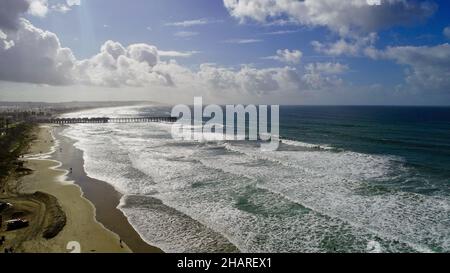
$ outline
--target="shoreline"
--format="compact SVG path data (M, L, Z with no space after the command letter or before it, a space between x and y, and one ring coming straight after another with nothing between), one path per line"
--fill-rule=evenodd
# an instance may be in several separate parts
M120 240L124 242L134 253L162 253L162 250L145 242L131 224L123 213L118 207L120 205L122 194L117 191L114 187L106 182L89 177L84 170L84 165L83 152L74 146L75 141L60 134L65 127L53 127L53 135L59 144L57 149L52 155L52 159L56 160L62 164L59 168L67 170L72 170L67 172L66 177L70 180L74 181L75 185L80 188L83 197L90 201L94 208L95 219L107 229L113 232L119 236Z
M67 178L67 171L61 168L62 164L51 157L55 150L55 142L51 131L53 126L43 125L36 128L34 133L37 137L31 144L27 154L23 158L26 167L33 170L30 174L12 179L8 182L8 190L15 209L25 209L25 218L31 223L27 228L6 232L6 242L10 247L14 247L14 252L51 253L83 252L88 253L96 252L105 253L121 253L132 252L126 244L120 242L118 236L106 228L95 219L95 207L83 195L81 189ZM53 238L47 239L43 236L45 222L40 219L51 217L46 206L37 204L34 208L28 209L21 204L30 200L29 196L36 195L37 191L50 196L54 199L64 212L66 220L64 226Z

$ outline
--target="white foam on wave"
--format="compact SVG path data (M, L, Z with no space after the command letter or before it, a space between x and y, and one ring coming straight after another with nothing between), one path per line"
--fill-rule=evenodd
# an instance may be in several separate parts
M230 155L222 156L226 161L216 160L221 157L206 158L201 160L204 165L264 182L257 186L279 194L289 199L326 215L344 220L354 226L363 227L374 234L397 240L401 240L417 250L424 252L433 251L424 244L432 241L432 245L448 247L448 239L441 240L437 239L443 234L448 238L449 222L448 200L403 192L396 192L379 195L365 196L357 193L371 186L370 181L385 180L396 175L392 162L401 160L399 158L384 156L378 156L349 152L334 153L321 151L295 152L261 152L253 146L227 143L223 146L229 150L258 159L268 160L280 164L271 168L247 166L248 158L237 156L235 162L230 161ZM313 148L317 145L299 143L303 147ZM420 220L405 215L422 215ZM437 220L444 225L438 228L434 224ZM288 145L295 142L289 141ZM277 172L272 172L275 167Z
M334 150L332 149L335 149L331 146L326 144L312 144L294 140L282 139L282 143L293 146L308 148L313 149Z
M75 147L83 151L84 166L87 176L110 183L115 189L123 194L145 194L150 192L154 189L150 187L151 179L144 176L132 168L128 149L129 147L125 148L114 135L122 131L114 128L114 126L122 127L119 125L107 125L93 126L81 124L71 125L62 134L76 140ZM137 141L136 146L140 147L139 141Z
M71 125L64 134L77 140L76 146L84 151L85 169L89 176L108 182L125 194L150 195L225 237L242 251L292 252L297 251L315 252L339 250L352 251L370 251L367 247L372 241L379 242L383 251L432 251L433 247L439 251L448 251L450 247L450 209L448 199L396 191L371 192L371 181L381 182L397 175L398 170L393 162L399 158L361 154L348 151L339 153L325 150L262 152L255 146L242 143L202 143L172 140L169 136L171 124L110 124L91 126L87 124ZM161 245L170 252L189 251L189 240L193 245L205 247L210 244L195 237L195 230L184 230L185 238L191 238L181 244L172 240L177 237L169 234L182 231L170 228L164 232L156 232L171 222L186 221L175 215L165 214L143 207L128 207L122 203L122 209L141 235L149 242ZM311 148L308 144L299 143L302 147Z
M307 207L324 214L344 220L355 226L363 227L379 236L396 239L406 243L418 250L427 252L432 251L426 244L448 248L450 233L450 212L448 199L426 196L413 193L394 191L388 191L381 194L361 194L361 192L370 191L371 181L390 179L395 173L391 161L397 158L361 154L352 152L335 153L325 152L271 152L261 153L253 148L232 145L227 144L228 149L251 156L257 159L273 161L279 164L276 172L266 168L241 166L230 161L230 157L226 157L227 162L218 162L217 166L221 168L232 168L231 172L253 176L263 182L259 186L280 194ZM214 161L204 161L209 164Z
M243 230L251 230L244 220L246 215L232 206L228 200L222 203L218 197L214 197L214 204L208 203L210 196L197 197L198 192L190 192L193 183L206 180L223 178L225 174L219 173L220 177L214 177L211 171L203 167L220 169L232 175L227 184L231 181L233 188L244 187L248 184L255 184L255 179L268 178L272 181L282 181L286 183L298 183L292 179L292 176L311 177L313 173L311 169L305 169L303 173L293 173L292 169L277 168L278 176L273 174L273 170L269 168L262 168L255 174L256 167L243 166L242 164L249 163L249 158L238 156L232 158L237 161L232 161L230 155L224 155L225 161L217 160L221 157L206 158L202 155L196 155L192 148L188 147L183 150L165 146L163 150L153 150L149 153L138 151L130 157L135 158L133 162L134 167L144 172L156 179L158 192L156 196L172 206L177 208L196 219L224 234L230 234L243 233ZM332 200L343 205L349 199L337 200L340 197L353 194L355 189L328 185L327 187L315 185L320 195L329 194L328 201ZM243 249L250 250L253 249L239 238L234 238L229 235L228 239ZM181 191L183 196L188 198L186 202L197 200L197 206L190 205L186 207L179 195ZM381 170L373 174L372 164L365 178L373 178L382 175ZM309 201L317 202L317 193L309 192L310 189L304 189L306 195L312 196ZM226 210L226 215L212 221L216 215L220 215L218 211L211 210L211 207L219 207L222 213ZM335 169L328 171L336 173L340 168L343 174L351 175L347 179L351 179L352 172L348 170L343 170L339 166ZM204 166L199 167L188 159L199 159ZM173 159L176 152L176 162L172 162L170 168L167 167L167 159ZM318 178L333 182L337 180L324 176ZM225 183L220 183L221 190L226 191ZM241 182L245 176L249 181L245 183ZM268 187L271 191L281 194L280 192ZM330 216L340 219L337 215L330 214ZM290 196L282 195L291 200ZM249 219L248 223L255 222ZM265 230L263 234L271 231ZM348 162L342 162L348 166ZM226 218L226 222L220 221ZM216 161L217 165L211 164ZM275 187L280 188L278 183ZM264 184L259 186L264 188ZM206 201L205 205L202 201ZM288 225L290 223L282 223Z

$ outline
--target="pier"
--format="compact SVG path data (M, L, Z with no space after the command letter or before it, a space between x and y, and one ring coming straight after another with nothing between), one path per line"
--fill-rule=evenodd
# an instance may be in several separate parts
M175 122L179 119L175 117L124 117L120 118L100 117L93 117L89 118L58 118L44 119L39 121L40 123L63 124L76 124L87 123L91 124L100 123L137 123L160 122Z

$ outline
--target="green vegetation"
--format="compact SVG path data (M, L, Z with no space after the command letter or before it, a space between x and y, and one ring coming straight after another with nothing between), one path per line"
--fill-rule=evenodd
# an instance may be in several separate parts
M2 182L12 171L20 166L17 161L20 156L25 153L28 148L30 143L33 139L32 133L34 126L33 124L21 122L21 123L10 124L8 129L0 136L0 182Z

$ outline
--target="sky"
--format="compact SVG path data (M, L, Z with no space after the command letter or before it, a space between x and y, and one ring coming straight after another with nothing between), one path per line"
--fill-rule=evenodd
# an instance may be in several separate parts
M150 100L171 103L193 103L193 96L202 96L205 102L217 103L335 105L450 105L450 1L426 0L302 0L9 0L0 0L0 100L7 101Z

